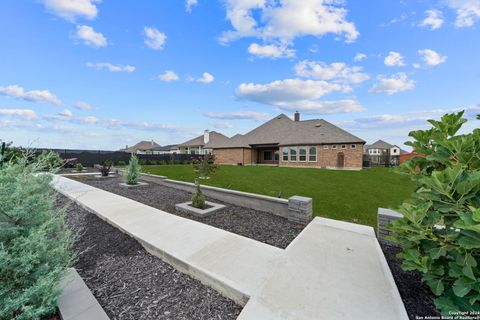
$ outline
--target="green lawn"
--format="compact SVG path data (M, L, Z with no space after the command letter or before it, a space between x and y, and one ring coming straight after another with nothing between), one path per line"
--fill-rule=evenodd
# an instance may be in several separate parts
M369 225L376 227L377 207L395 208L411 194L413 185L407 177L401 176L385 168L376 168L359 171L342 171L307 168L296 168L249 166L220 166L217 172L208 180L200 180L203 184L278 197L287 198L293 195L299 195L313 198L313 207L314 215ZM195 177L192 167L188 165L166 166L145 166L141 171L166 176L171 179L193 182Z

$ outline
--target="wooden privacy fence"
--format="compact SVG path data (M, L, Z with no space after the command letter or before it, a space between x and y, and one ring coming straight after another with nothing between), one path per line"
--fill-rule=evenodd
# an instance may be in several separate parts
M102 164L105 160L110 160L117 165L122 162L127 163L131 157L130 153L119 151L86 150L58 149L37 149L35 153L40 153L45 150L59 153L64 160L75 159L84 166L92 167L95 164ZM184 154L137 154L138 159L145 164L178 164L190 162L194 159L199 159L203 157L202 155Z

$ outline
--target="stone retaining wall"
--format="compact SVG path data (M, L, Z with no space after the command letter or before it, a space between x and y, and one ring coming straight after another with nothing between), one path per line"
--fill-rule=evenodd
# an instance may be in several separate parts
M378 219L377 232L377 238L380 240L387 240L384 238L392 234L391 230L387 229L387 225L396 220L403 218L402 214L392 210L383 208L378 208L377 221Z
M278 215L293 221L306 224L312 219L312 199L304 197L294 196L289 199L278 198L256 194L221 188L210 186L202 185L202 191L207 197L228 203ZM141 177L144 180L193 193L196 186L192 183L174 180L166 179L166 177L148 174L142 174Z

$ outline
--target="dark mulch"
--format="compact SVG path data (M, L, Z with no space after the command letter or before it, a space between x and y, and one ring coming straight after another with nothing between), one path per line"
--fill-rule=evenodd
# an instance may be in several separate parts
M208 217L196 217L185 213L179 212L175 209L175 204L190 201L193 194L180 190L149 182L148 185L127 188L119 185L122 182L120 177L101 179L89 176L71 176L71 178L93 186L125 197L173 214L186 218L194 220L237 234L265 243L281 248L286 248L291 241L302 231L305 226L291 222L282 217L256 210L225 203L214 199L206 199L213 202L225 204L226 208Z
M74 247L74 252L81 253L74 265L103 308L111 319L130 319L134 320L145 319L200 319L204 320L209 319L237 319L242 307L231 300L222 296L214 290L185 274L181 273L159 259L147 253L137 241L77 205L72 203L65 197L59 195L56 206L62 207L68 203L67 222L71 229L79 235Z
M380 241L381 246L398 288L408 314L410 319L417 319L416 317L436 316L440 317L440 313L436 308L433 302L435 296L431 291L428 286L421 282L421 273L414 271L404 271L401 267L402 259L395 256L400 252L400 248L385 241Z

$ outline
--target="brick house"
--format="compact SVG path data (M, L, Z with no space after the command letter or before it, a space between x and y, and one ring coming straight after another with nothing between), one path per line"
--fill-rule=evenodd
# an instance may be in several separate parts
M330 123L322 119L300 121L300 115L297 111L293 120L284 114L281 114L243 135L238 134L230 138L208 142L203 148L212 149L218 164L255 165L272 165L298 167L311 167L357 169L362 169L363 149L365 141Z
M186 154L197 154L202 155L207 154L212 152L211 148L206 147L206 144L211 143L219 143L223 141L228 140L228 138L222 134L214 131L205 130L204 134L180 144L178 146L179 153Z

